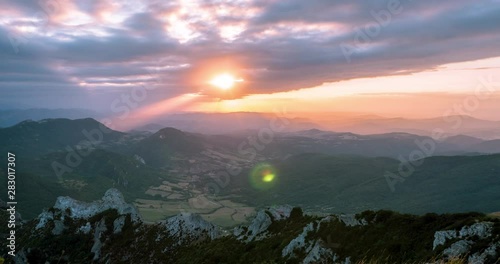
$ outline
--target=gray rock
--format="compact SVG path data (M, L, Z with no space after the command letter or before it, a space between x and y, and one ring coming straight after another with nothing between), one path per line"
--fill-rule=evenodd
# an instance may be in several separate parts
M331 263L337 259L337 257L332 250L328 248L322 247L320 242L316 240L316 242L312 248L304 259L302 263L304 264L315 263Z
M91 226L90 222L87 222L86 225L81 226L81 227L76 231L84 234L88 234L91 230Z
M58 197L54 207L55 208L65 212L69 208L71 218L88 218L105 211L111 209L116 209L119 214L131 214L132 220L135 221L140 221L140 216L136 208L132 205L126 203L124 199L122 194L116 189L112 188L107 191L106 192L101 200L96 201L89 203L78 201L69 197Z
M122 194L116 189L112 188L105 193L102 199L89 203L83 202L67 197L58 197L54 207L55 209L59 209L62 213L61 221L54 221L55 227L52 231L55 236L61 234L64 229L62 221L66 215L66 213L69 209L69 214L68 216L76 219L89 218L110 209L116 209L120 215L130 214L132 218L132 221L140 221L140 216L136 208L132 205L125 202ZM45 210L38 217L38 222L35 228L37 230L46 226L47 222L55 220L55 216L52 212ZM90 230L87 226L81 231L89 232Z
M461 240L454 243L448 248L443 251L444 255L450 258L458 257L468 252L473 244L475 244L471 241L467 240Z
M365 225L367 224L366 220L362 219L360 220L356 219L355 215L351 214L342 214L337 216L339 220L345 224L347 226L353 227L354 226L358 226Z
M469 226L465 226L459 231L453 230L439 231L435 232L433 244L433 250L440 245L444 245L448 239L462 238L470 238L474 236L477 236L482 239L486 238L491 236L493 226L493 222L480 222Z
M52 230L52 234L55 235L61 235L65 228L63 221L59 220L55 220L54 223L54 228Z
M114 220L113 225L113 233L116 234L121 232L123 227L125 223L126 217L122 215Z
M267 228L272 224L272 220L270 216L264 211L259 211L248 227L248 229L247 234L246 232L247 237L246 241L251 241L255 239L259 235L267 231ZM242 239L245 237L242 235L237 239Z
M178 244L181 244L191 239L198 239L207 236L211 239L215 239L221 237L221 233L218 227L209 222L205 221L200 215L192 213L182 213L168 219L163 223L169 235L176 237L178 240Z
M457 232L458 231L452 230L448 230L444 231L439 231L435 232L434 236L433 249L433 250L436 249L437 246L443 245L445 244L447 240L456 238L458 237Z
M310 223L302 229L304 231L295 238L282 250L282 256L284 257L288 256L292 256L295 249L296 250L305 249L308 244L309 244L305 239L308 233L314 230L313 223Z
M468 258L468 263L473 264L484 264L489 256L494 258L497 257L497 250L500 246L500 241L497 241L497 242L491 245L486 249L482 252L479 252L475 253Z
M279 206L273 206L268 208L267 211L272 214L273 220L281 220L289 218L293 207L289 205L281 205Z
M45 227L46 224L50 221L54 219L54 214L50 212L46 211L43 211L38 217L38 222L35 228L37 230L41 228Z
M470 226L465 226L461 229L459 233L459 237L463 238L466 237L478 236L478 237L483 239L491 236L491 234L493 227L493 223L491 222L479 222L481 223L476 223Z
M245 231L245 229L241 226L237 226L239 227L235 227L233 230L233 236L238 237L242 236L242 235Z
M107 230L106 228L105 221L103 218L95 227L94 236L93 241L94 239L94 243L91 249L91 252L94 253L94 257L93 260L96 261L99 259L101 251L102 245L102 243L100 239L101 238L101 234Z
M258 211L255 217L250 224L246 233L241 235L237 238L240 240L244 239L245 235L247 237L246 241L259 240L263 238L265 233L270 225L271 225L273 220L281 220L286 219L289 217L293 207L288 205L282 206L276 206L270 207L266 209Z

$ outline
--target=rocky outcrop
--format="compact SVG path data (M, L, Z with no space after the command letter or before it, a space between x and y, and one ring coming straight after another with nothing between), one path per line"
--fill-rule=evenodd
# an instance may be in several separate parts
M93 239L94 243L91 249L91 252L95 254L93 260L95 261L99 259L101 252L102 244L101 239L101 235L106 231L107 231L104 218L96 225L98 226L95 227Z
M368 222L364 219L357 219L355 215L351 214L340 214L342 215L337 215L337 218L343 223L347 226L353 227L354 226L366 225L367 223Z
M331 263L337 259L337 258L336 254L330 249L322 246L321 245L319 241L314 244L314 245L307 255L303 260L302 264L319 263Z
M450 258L454 258L467 255L472 247L480 240L484 244L484 240L491 237L494 223L490 222L480 222L469 226L465 226L458 230L453 230L437 231L434 236L433 247L434 251L439 246L444 245L451 240L459 240L453 243L442 252L445 257ZM485 263L488 258L497 256L497 249L500 244L499 240L496 242L491 244L483 251L473 253L468 258L468 263L480 264Z
M443 251L443 255L448 257L449 258L456 258L463 255L469 251L471 247L474 243L472 241L466 240L461 240L454 243L448 248Z
M476 236L480 239L483 239L491 236L493 226L493 222L479 222L481 223L476 223L470 226L465 226L459 231L455 230L437 231L434 236L433 249L436 249L437 246L443 245L449 240L459 238L470 238Z
M170 218L163 222L163 226L166 228L168 234L173 237L177 239L179 245L187 241L200 239L206 237L206 238L215 239L221 237L221 232L219 228L211 223L203 219L200 215L191 213L182 213Z
M103 212L110 209L115 209L120 215L130 214L134 222L140 219L140 216L137 210L133 205L126 203L122 194L116 189L112 188L107 191L104 195L101 200L96 201L89 203L83 202L73 199L69 197L59 197L53 207L62 211L69 210L71 218L88 218Z
M59 211L63 221L65 217L70 217L74 219L83 219L92 217L107 210L114 209L121 215L130 215L133 222L141 221L140 215L135 207L131 204L126 203L122 194L115 188L107 190L101 200L94 201L89 203L76 200L70 197L58 197L53 209L58 210ZM58 223L55 218L55 214L54 210L47 210L38 215L38 222L35 229L43 228L50 221L56 221L55 223ZM59 235L62 231L60 225L57 225L53 233Z
M481 252L477 252L468 257L468 262L472 264L477 264L486 263L487 259L497 257L497 252L499 251L500 247L500 241L497 241L496 243L489 246L488 248Z
M247 241L258 240L264 238L268 228L272 223L273 221L277 221L285 219L289 217L291 212L294 207L286 205L284 206L275 206L267 208L263 210L258 211L255 217L250 224L245 230L241 228L236 228L234 232L238 239Z
M306 248L311 242L310 241L306 241L306 237L308 233L314 230L314 228L313 223L309 223L306 227L304 227L303 231L300 235L295 238L283 249L282 254L283 257L288 256L292 256L294 251L294 250Z
M116 234L120 233L121 232L123 227L125 224L126 217L123 215L114 220L113 225L113 233Z
M110 189L101 200L89 203L80 202L67 197L59 197L55 207L45 211L36 219L26 225L28 237L20 244L33 246L18 249L17 263L25 263L26 259L39 258L48 263L56 263L61 259L69 261L84 256L86 263L202 263L206 259L228 263L242 255L247 263L261 263L271 256L281 263L332 263L347 264L365 259L377 259L379 252L391 251L383 257L393 263L403 263L407 245L416 245L422 260L435 259L438 264L456 257L466 258L469 263L478 264L493 263L498 260L500 249L500 223L496 220L484 221L485 217L477 214L427 217L406 215L385 211L376 212L368 211L358 215L331 215L323 217L303 213L300 209L289 206L275 206L260 210L249 224L235 228L232 233L222 229L193 213L182 213L155 224L142 223L134 207L124 202L123 197L116 189ZM455 230L437 230L437 226L460 226ZM77 245L68 248L65 241L82 241ZM466 226L457 223L474 223ZM25 241L33 241L38 244L31 244ZM53 252L63 252L59 256ZM410 263L419 263L419 259Z
M434 251L438 246L443 245L449 240L457 237L457 231L455 230L447 230L445 231L438 231L434 234L433 249Z

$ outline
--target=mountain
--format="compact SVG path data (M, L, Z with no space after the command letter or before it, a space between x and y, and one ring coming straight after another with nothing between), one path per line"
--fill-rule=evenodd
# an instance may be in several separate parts
M42 212L37 218L20 225L17 229L17 247L14 251L9 248L7 239L2 239L0 253L7 258L11 258L8 254L12 251L16 263L54 263L63 261L69 263L260 263L427 263L474 263L481 264L498 262L500 254L500 220L477 213L430 215L417 216L386 211L368 211L355 215L324 215L304 214L301 208L288 206L275 206L260 209L249 223L230 229L224 229L204 220L198 215L190 213L181 213L154 224L144 224L136 208L126 203L119 190L109 189L100 200L87 203L68 197L58 197L53 207ZM9 231L6 226L1 226L0 233L6 237ZM6 220L8 212L1 210L0 218Z
M38 121L51 118L80 119L91 117L94 118L101 118L104 116L97 112L85 109L42 109L20 109L0 110L0 127L9 127L26 120L31 120Z
M181 155L186 156L201 152L203 149L203 142L200 137L189 133L183 132L177 129L171 128L164 128L139 142L133 151L145 160L146 164L157 167L163 167L168 165L173 157Z
M0 129L0 151L6 152L10 151L23 156L33 156L50 153L56 151L67 151L68 148L76 149L77 148L97 148L102 147L111 142L117 141L125 135L120 132L112 130L95 120L90 118L72 120L68 119L46 119L38 121L27 120L10 127Z
M483 153L496 153L489 151L482 152L480 148L476 148L483 140L465 136L456 136L437 141L429 137L405 133L392 133L368 135L363 135L346 132L337 132L325 131L317 129L308 130L285 133L275 133L272 142L268 143L262 153L279 153L283 156L292 155L303 153L320 153L334 155L352 155L372 157L387 157L398 158L420 150L424 145L430 148L426 156L445 155L459 155ZM251 131L246 133L238 135L231 134L240 138L240 142L245 140L245 138L258 136L259 131Z
M469 116L461 115L455 115L453 116L446 116L438 118L418 119L396 118L389 118L362 116L355 118L339 118L334 116L325 118L318 122L323 125L326 129L331 130L345 132L350 132L362 134L379 134L395 132L402 132L427 136L431 136L433 132L437 129L441 130L447 136L464 135L485 139L499 139L500 131L500 122L480 119Z
M174 128L164 128L155 133L124 133L111 130L92 119L69 120L65 119L50 119L41 121L27 121L8 128L0 129L0 141L18 156L18 172L22 177L18 184L22 200L19 211L27 218L33 217L55 197L72 193L78 198L88 201L95 198L107 188L118 187L128 200L147 199L161 203L170 200L185 204L204 195L230 195L230 201L239 202L242 210L268 205L275 202L295 204L309 210L324 212L358 212L371 209L389 209L412 213L439 212L458 212L464 209L485 212L496 210L496 202L482 203L483 199L495 201L498 155L480 155L495 145L469 136L454 136L438 143L427 137L403 133L364 135L315 129L275 133L262 137L261 130L249 130L221 135L208 135L185 132ZM249 174L261 164L268 164L277 169L276 185L268 191L259 191L249 179ZM411 177L402 179L397 173L402 159L411 160L421 166L414 166ZM140 208L150 216L149 221L171 214L173 202L165 209ZM214 197L215 208L240 211ZM394 194L386 181L388 172L397 183ZM100 140L95 146L82 143L89 135ZM459 207L450 197L461 197L463 208ZM228 214L227 226L236 224ZM462 192L472 188L485 191ZM154 203L147 200L144 204ZM407 204L403 201L414 201Z
M500 151L500 140L492 140L488 141L482 142L474 146L472 146L472 149L478 152L485 153L499 153Z
M243 112L236 112L232 113L189 113L173 114L159 119L151 120L154 122L131 129L155 132L162 127L174 127L183 131L195 133L200 133L212 135L221 134L233 133L246 130L266 128L270 128L271 124L275 119L280 118L285 121L284 131L295 131L316 128L322 128L322 126L307 118L302 117L290 116L286 114L282 114Z

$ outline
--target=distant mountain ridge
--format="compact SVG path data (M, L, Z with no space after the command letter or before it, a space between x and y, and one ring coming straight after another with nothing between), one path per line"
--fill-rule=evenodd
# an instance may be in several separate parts
M45 119L38 121L27 120L10 127L0 129L0 150L7 151L13 151L30 156L48 153L61 150L65 150L66 147L73 147L85 141L89 142L93 145L114 141L118 140L126 134L112 130L94 119L90 118L72 120L70 119L58 118L56 119Z

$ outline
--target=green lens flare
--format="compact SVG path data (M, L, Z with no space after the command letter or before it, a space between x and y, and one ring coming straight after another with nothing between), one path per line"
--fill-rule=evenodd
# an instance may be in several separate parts
M250 174L250 182L253 187L260 190L267 190L275 186L278 177L277 176L276 169L271 165L267 163L260 163L255 166L252 170Z
M267 174L263 177L263 181L266 182L272 182L275 176L274 174Z

